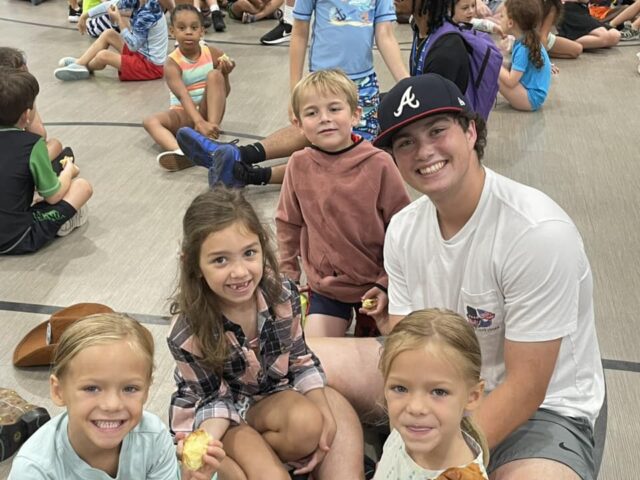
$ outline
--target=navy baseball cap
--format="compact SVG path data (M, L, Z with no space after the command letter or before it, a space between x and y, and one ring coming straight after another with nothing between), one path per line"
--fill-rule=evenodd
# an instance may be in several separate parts
M454 82L434 73L420 75L406 78L397 83L384 97L378 109L378 116L381 132L372 143L377 147L389 147L393 136L399 129L421 118L440 113L470 111L469 102Z

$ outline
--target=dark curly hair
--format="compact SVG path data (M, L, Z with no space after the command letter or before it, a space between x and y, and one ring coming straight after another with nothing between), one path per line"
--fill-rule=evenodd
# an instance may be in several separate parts
M170 23L172 26L174 25L176 16L180 12L186 11L191 12L197 15L199 19L201 26L204 21L203 16L200 10L196 9L193 4L179 4L171 11L170 18Z
M542 47L538 29L542 20L542 5L538 2L527 0L506 0L505 4L506 14L518 27L522 32L524 45L528 47L529 51L529 59L537 69L541 68L544 64L544 60L541 51Z
M456 0L412 0L412 11L414 15L426 16L427 20L427 27L429 32L432 32L443 25L444 21L452 17L455 6Z

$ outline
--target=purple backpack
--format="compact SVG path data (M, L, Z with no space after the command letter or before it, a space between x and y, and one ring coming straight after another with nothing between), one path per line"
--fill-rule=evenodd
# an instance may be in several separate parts
M470 77L465 95L469 101L473 110L487 120L490 113L495 103L498 91L498 78L502 62L502 56L496 45L488 34L471 29L469 25L458 26L448 21L444 21L443 25L435 30L429 37L429 42L422 55L428 55L429 48L435 44L443 35L457 34L461 36L469 54Z

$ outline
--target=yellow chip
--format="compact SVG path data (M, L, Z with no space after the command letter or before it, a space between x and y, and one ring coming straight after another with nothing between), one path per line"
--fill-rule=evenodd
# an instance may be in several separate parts
M377 303L376 299L367 299L362 302L362 307L366 309L371 309L375 307Z
M204 464L203 457L207 450L208 444L212 438L204 429L200 429L193 432L186 437L183 445L182 460L185 466L191 471L195 471L201 468Z
M73 161L73 157L67 156L65 156L61 161L60 159L60 164L63 168L65 166L68 161Z

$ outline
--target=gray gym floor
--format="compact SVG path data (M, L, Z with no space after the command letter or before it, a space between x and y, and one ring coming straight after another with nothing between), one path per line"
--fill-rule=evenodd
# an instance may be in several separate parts
M165 347L167 304L175 285L181 217L193 196L207 188L206 171L198 167L175 173L164 172L154 161L159 150L141 127L142 117L168 107L168 90L162 80L140 83L120 83L114 70L101 71L88 81L62 84L52 76L59 57L79 55L90 43L67 22L67 4L61 0L48 0L37 7L24 0L0 0L0 45L19 47L27 53L29 69L39 79L41 92L36 103L50 135L73 147L82 175L94 185L89 224L31 256L0 257L0 327L4 339L0 357L1 387L13 388L31 402L47 407L53 415L61 411L48 400L48 369L17 370L11 364L13 348L22 337L58 307L85 301L101 302L144 321L157 338L156 379L146 408L166 419L169 396L173 388L171 358ZM501 98L489 121L489 144L484 161L491 169L545 191L569 212L583 234L594 274L596 317L608 389L608 421L601 480L633 479L640 469L640 428L636 419L640 396L640 355L636 316L640 310L640 239L640 185L638 143L640 100L640 82L635 55L640 46L621 45L608 51L586 54L574 61L556 61L561 73L554 78L549 98L540 113L526 114L511 110ZM241 144L252 142L287 124L288 47L262 47L257 39L275 25L274 19L247 25L227 19L226 33L207 32L206 37L236 60L237 66L231 77L232 91L228 101L222 140L240 139ZM272 223L279 187L248 187L245 192L266 221ZM389 90L393 81L376 51L375 58L382 89ZM409 55L410 33L408 25L399 25L396 31L405 55ZM0 463L0 478L7 478L11 460Z

